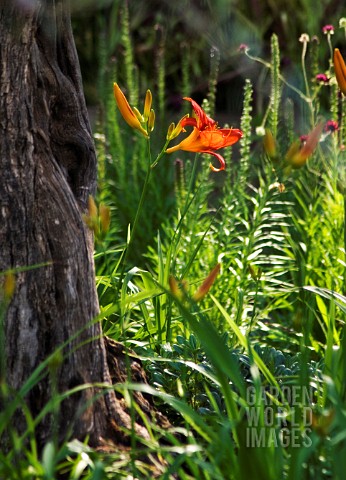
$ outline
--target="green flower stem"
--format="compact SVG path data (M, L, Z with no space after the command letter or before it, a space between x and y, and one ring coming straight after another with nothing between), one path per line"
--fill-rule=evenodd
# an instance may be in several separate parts
M155 161L150 165L150 169L152 169L157 165L160 160L164 155L166 152L167 147L170 142L170 140L166 140L166 142L162 150L158 155Z
M130 233L130 237L123 256L122 261L122 266L119 280L118 293L121 287L122 281L124 277L126 265L129 253L130 252L134 237L141 214L144 202L148 188L150 180L151 173L153 168L157 165L159 161L164 155L169 141L167 140L162 150L158 155L155 161L152 164L150 142L150 138L148 138L147 145L147 153L148 163L146 175L143 186L140 198L135 217Z
M303 74L307 98L311 116L311 126L313 127L315 122L314 121L314 112L312 100L311 98L309 84L306 71L306 66L305 61L307 49L307 42L304 42L302 51L301 60Z
M327 35L327 40L329 48L330 54L330 66L332 65L333 59L333 48L331 40L331 35L329 32Z
M133 225L130 231L130 237L128 241L122 261L122 267L119 280L118 293L121 287L122 281L124 277L125 270L128 257L133 241L134 236L136 231L139 220L144 202L145 197L148 189L150 179L151 171L151 159L150 138L148 138L147 143L148 161L148 165L146 175L143 186L142 190Z
M279 79L289 88L297 93L303 100L309 104L311 104L312 100L304 94L297 88L288 82L286 80L282 75L283 74L279 74ZM271 70L273 67L270 63L265 61L259 57L253 56L251 55L247 52L245 52L245 55L250 59L263 65L267 68Z

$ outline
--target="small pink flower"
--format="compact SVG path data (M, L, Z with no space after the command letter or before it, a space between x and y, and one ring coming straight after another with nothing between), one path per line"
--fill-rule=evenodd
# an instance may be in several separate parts
M242 43L241 45L240 43L238 50L240 51L238 52L245 53L249 50L249 46L247 44Z
M338 130L339 128L338 122L333 120L328 120L326 123L324 128L325 132L330 132L332 133Z
M321 73L319 74L317 74L315 78L316 80L317 81L321 83L329 83L329 79L325 74Z
M308 136L309 135L302 135L299 137L301 144L305 144L307 140Z
M334 34L334 29L333 25L327 24L329 25L325 25L322 29L322 32L327 35L328 34L332 34L330 35Z

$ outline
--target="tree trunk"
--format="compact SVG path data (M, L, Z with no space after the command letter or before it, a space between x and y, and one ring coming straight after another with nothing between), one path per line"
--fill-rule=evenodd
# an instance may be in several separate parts
M0 0L0 62L1 66L0 111L0 166L1 170L0 191L0 272L16 270L16 287L4 320L6 382L12 389L18 390L37 366L60 345L81 330L80 334L64 348L64 360L57 373L57 388L61 392L81 384L99 382L111 384L105 346L99 323L88 324L98 313L98 302L95 286L91 236L82 219L89 195L94 195L96 186L96 158L82 88L79 65L72 34L67 0ZM124 441L119 427L131 428L130 416L112 391L100 396L97 401L91 401L99 392L94 387L70 397L62 404L59 419L59 433L62 439L69 432L81 439L88 435L93 446L110 440L116 443ZM26 400L33 414L37 414L51 397L52 377L47 376L30 392ZM53 417L47 415L38 427L37 434L41 447L49 439L53 429ZM26 430L24 415L16 415L11 423L20 433ZM139 434L146 437L148 432L144 428L135 424Z

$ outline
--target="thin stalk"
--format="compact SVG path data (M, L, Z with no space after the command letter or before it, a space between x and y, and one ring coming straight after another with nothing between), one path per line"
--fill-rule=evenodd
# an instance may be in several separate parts
M304 93L293 85L288 82L282 75L283 74L279 74L279 79L289 88L293 91L297 93L300 97L302 99L309 104L311 103L311 99L304 94ZM253 56L251 55L247 52L245 52L245 55L250 59L263 65L269 69L271 70L274 67L270 64L272 63L267 62L259 57Z
M310 92L309 84L306 71L306 66L305 61L307 49L307 42L303 42L303 45L301 58L301 62L303 74L306 93L306 96L308 100L308 105L310 110L311 118L311 125L313 128L314 124L314 111L312 102Z
M190 198L191 193L193 189L193 185L196 174L197 166L198 162L197 161L198 154L196 154L193 165L185 200L185 204L180 217L179 221L175 230L172 237L170 246L169 250L167 254L167 259L166 263L172 274L175 270L176 254L177 246L180 240L182 232L181 227L190 206L195 197ZM169 296L168 299L167 315L166 332L166 339L169 343L172 337L171 322L172 300ZM165 274L168 276L170 272L169 271ZM186 331L184 331L184 335L187 335ZM186 327L185 322L184 324L184 330Z
M133 224L127 246L126 246L122 261L122 266L118 286L117 293L119 293L124 275L127 261L137 227L139 219L141 215L142 209L146 195L149 184L151 172L152 171L151 164L151 158L150 139L148 139L147 146L147 154L148 162L146 175L143 186L140 199Z
M147 147L147 158L148 160L146 176L144 182L140 198L135 217L132 228L130 232L129 240L124 252L122 260L122 266L118 286L117 293L119 293L124 275L127 261L139 220L141 215L144 202L147 192L150 181L150 178L152 170L158 163L160 159L164 156L169 141L167 140L162 150L159 154L154 162L152 162L151 153L150 142L150 138L148 138Z

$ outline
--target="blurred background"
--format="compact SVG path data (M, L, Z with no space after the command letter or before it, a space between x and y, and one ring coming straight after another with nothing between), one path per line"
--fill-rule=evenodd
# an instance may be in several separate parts
M313 41L319 44L320 58L328 59L328 45L321 28L328 23L335 26L334 47L344 40L344 32L338 28L339 19L346 14L344 2L340 0L202 0L127 0L72 0L73 27L80 60L87 102L91 109L100 103L100 81L109 70L116 69L119 84L127 86L125 53L128 48L124 27L127 21L133 52L132 67L143 92L149 87L154 91L161 74L165 76L165 108L175 111L181 107L181 96L190 95L200 102L207 95L209 74L214 57L215 63L219 62L217 75L218 85L216 100L216 110L221 119L226 112L228 123L240 117L243 96L238 94L244 83L244 78L249 78L254 86L255 114L262 115L267 101L269 85L267 69L239 54L239 45L248 45L250 54L268 59L270 55L270 39L273 32L278 35L281 54L281 71L288 81L299 88L303 82L300 65L302 48L299 40L301 33L307 33ZM322 71L329 67L321 64Z

